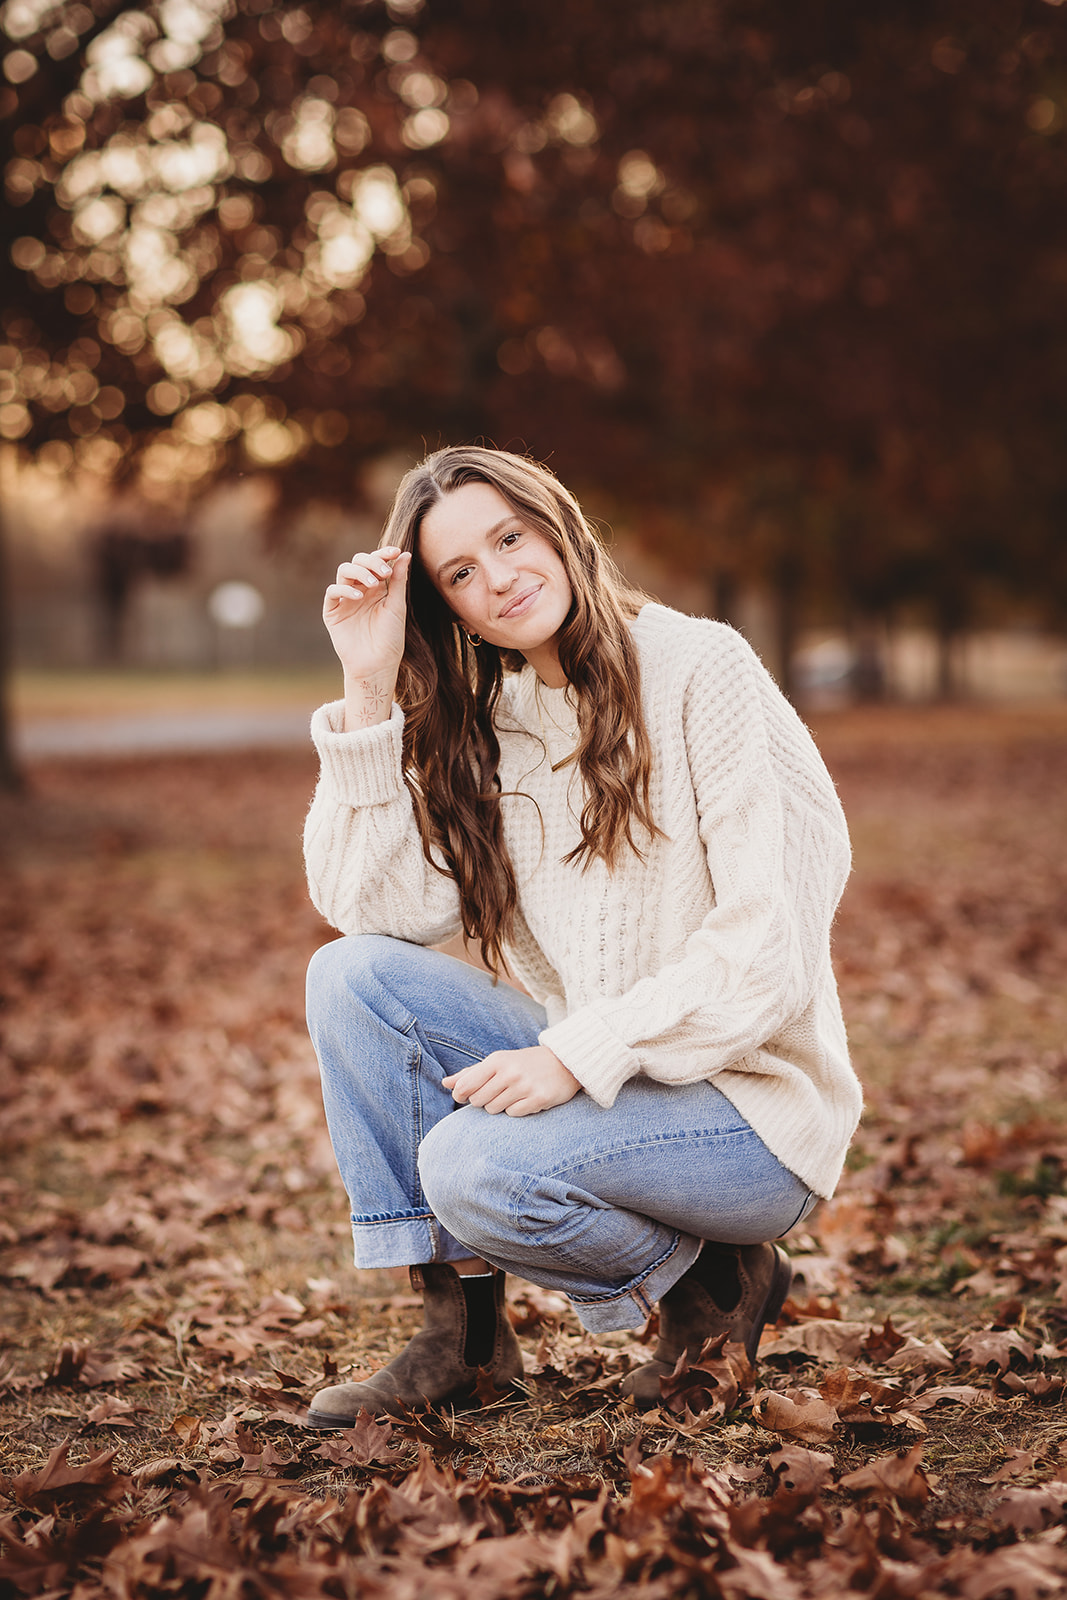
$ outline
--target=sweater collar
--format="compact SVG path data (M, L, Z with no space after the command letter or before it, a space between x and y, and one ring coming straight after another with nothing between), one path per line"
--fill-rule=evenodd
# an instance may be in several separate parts
M569 685L551 690L541 682L533 668L528 665L505 684L506 705L510 719L542 746L552 768L565 763L575 750L579 735L577 712Z
M511 714L523 729L545 739L569 741L567 748L572 748L577 737L578 725L575 698L569 685L556 689L549 688L540 681L533 666L527 664L517 673L505 679L503 697ZM644 643L643 636L655 613L664 609L650 601L641 610L631 625L638 648Z

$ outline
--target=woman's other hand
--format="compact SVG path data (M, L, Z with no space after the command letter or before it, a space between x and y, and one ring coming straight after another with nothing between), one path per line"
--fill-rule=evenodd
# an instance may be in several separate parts
M338 568L336 581L327 588L323 606L323 619L345 672L346 732L388 719L404 647L407 610L407 581L412 556L392 546L376 551L358 553Z
M581 1085L553 1052L546 1047L540 1045L521 1049L498 1051L442 1081L457 1102L479 1106L491 1114L504 1112L512 1116L524 1116L566 1103L578 1093Z

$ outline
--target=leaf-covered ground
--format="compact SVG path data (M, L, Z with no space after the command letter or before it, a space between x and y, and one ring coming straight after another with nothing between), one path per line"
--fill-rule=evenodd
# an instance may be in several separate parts
M1067 1592L1067 1118L1067 851L1067 712L852 712L815 723L853 826L858 866L839 919L835 957L869 1109L838 1195L789 1239L798 1277L782 1323L766 1333L755 1373L737 1347L712 1348L642 1417L615 1396L617 1377L648 1352L625 1336L586 1337L560 1299L516 1281L511 1307L527 1356L527 1391L474 1410L321 1435L300 1428L301 1406L327 1374L370 1371L405 1342L417 1314L404 1274L351 1271L345 1201L334 1171L301 1014L302 969L326 931L304 897L297 838L314 771L307 756L282 754L40 766L27 799L2 802L0 1017L0 1594L99 1597L494 1597L639 1594L643 1597L1034 1596Z

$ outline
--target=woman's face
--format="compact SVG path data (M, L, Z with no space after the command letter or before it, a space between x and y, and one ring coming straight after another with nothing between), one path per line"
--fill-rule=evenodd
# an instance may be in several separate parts
M572 592L561 558L552 544L512 509L501 493L487 483L469 483L444 495L422 518L418 539L418 556L431 582L465 630L500 648L519 652L531 663L546 686L561 687L567 682L558 661L558 636L572 604Z

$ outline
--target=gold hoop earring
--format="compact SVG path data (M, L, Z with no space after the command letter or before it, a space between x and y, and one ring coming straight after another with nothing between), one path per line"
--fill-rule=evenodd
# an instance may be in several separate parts
M466 637L468 641L472 646L477 647L483 642L482 637L475 633L467 633Z

